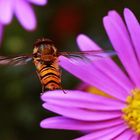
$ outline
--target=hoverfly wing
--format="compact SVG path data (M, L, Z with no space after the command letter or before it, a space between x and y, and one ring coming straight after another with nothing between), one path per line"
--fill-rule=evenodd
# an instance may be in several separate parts
M111 50L97 50L93 51L89 51L81 52L81 53L85 60L85 57L87 60L87 58L91 60L92 61L101 60L99 59L108 58L116 55L116 52Z
M90 62L98 60L105 58L111 57L116 55L117 53L115 51L109 50L90 50L92 51L88 51L74 52L60 52L60 55L62 55L69 58L72 62L76 62L77 64L77 62L83 60L81 61Z
M32 56L30 55L20 55L22 56L18 56L10 57L0 56L0 65L10 65L17 66L26 64L30 61L32 60Z

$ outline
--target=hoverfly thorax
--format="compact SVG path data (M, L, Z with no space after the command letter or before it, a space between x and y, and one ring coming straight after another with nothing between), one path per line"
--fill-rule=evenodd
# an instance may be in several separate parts
M51 39L46 39L42 38L44 39L40 39L35 42L33 51L33 55L34 59L47 62L50 61L51 61L55 58L53 57L57 57L57 50L55 46L54 45L53 41L49 40Z

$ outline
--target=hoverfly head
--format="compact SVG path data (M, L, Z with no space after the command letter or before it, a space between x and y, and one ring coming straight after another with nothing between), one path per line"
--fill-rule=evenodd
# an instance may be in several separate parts
M54 42L51 40L46 38L43 38L39 39L35 42L33 52L33 56L36 57L41 57L43 54L43 56L50 55L56 56L57 54L57 50L55 46L54 47Z

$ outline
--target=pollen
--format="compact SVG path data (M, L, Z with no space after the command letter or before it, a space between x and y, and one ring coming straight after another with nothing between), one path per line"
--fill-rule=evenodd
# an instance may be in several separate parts
M127 97L126 104L127 102L127 106L122 110L123 114L123 118L126 122L129 127L137 133L140 134L140 89L135 89L131 91L131 95Z

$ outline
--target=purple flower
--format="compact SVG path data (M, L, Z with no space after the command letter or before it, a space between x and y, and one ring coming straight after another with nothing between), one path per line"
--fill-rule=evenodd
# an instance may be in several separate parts
M20 23L25 29L29 30L33 30L36 26L36 22L35 15L32 8L30 4L29 4L30 2L35 4L38 5L45 5L47 2L47 0L1 0L0 3L0 22L3 24L9 24L11 21L13 17L13 14L15 14L18 19Z
M118 54L120 60L123 65L125 72L124 72L117 66L115 62L109 58L99 60L89 64L79 61L79 64L74 63L67 58L63 57L60 57L61 66L74 75L79 78L86 83L97 88L111 96L104 96L93 94L86 92L78 90L67 90L67 94L63 94L63 91L51 91L44 93L41 97L44 102L43 106L44 108L59 114L62 116L51 117L44 120L40 124L42 128L76 130L88 132L83 136L74 140L139 140L140 136L140 54L139 56L140 48L140 27L138 22L133 13L129 9L125 8L124 13L125 24L124 22L116 11L110 11L107 16L103 17L103 22L107 33L112 43L114 48ZM77 39L77 43L82 51L87 50L95 50L100 49L98 45L94 43L91 39L84 35L79 35Z

